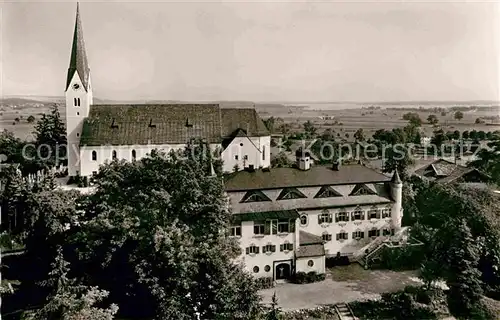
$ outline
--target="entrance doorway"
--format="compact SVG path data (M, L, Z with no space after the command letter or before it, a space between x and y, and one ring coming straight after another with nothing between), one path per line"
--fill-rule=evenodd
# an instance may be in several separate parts
M275 268L275 274L276 280L281 280L290 278L291 268L290 264L288 263L279 263L281 264L277 264Z

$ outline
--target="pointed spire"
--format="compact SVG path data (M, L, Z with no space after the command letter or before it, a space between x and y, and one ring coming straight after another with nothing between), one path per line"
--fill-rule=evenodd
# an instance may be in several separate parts
M393 176L391 180L392 183L395 184L402 184L402 182L399 175L397 168L394 172Z
M83 35L83 30L81 21L80 16L79 7L79 3L77 3L75 24L73 40L71 56L69 65L67 78L66 89L67 90L73 76L77 71L85 89L88 90L89 74L89 68L86 53Z
M216 173L214 168L213 163L214 162L210 161L210 176L214 177L215 175L216 177Z

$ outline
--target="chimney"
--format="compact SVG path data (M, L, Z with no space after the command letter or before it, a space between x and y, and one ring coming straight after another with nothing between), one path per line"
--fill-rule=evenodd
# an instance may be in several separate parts
M303 148L299 148L296 152L296 164L299 169L305 171L310 169L311 161L310 157L310 153L306 151L305 153L302 149Z

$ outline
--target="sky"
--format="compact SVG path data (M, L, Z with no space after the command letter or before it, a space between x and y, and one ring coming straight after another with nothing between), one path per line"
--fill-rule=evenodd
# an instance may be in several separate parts
M95 98L125 100L135 99L281 101L394 101L427 100L500 100L500 5L495 2L344 2L269 2L158 2L96 2L80 1L80 9ZM76 2L42 2L38 1L0 2L0 95L30 95L63 96L75 18Z

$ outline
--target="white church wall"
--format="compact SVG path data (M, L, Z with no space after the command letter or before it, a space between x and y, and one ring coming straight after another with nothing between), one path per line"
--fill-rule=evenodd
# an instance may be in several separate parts
M222 153L223 167L223 172L233 172L236 164L239 168L241 170L253 165L256 170L260 167L270 167L270 136L265 137L235 137Z
M119 160L123 159L127 161L133 161L132 151L135 151L135 159L139 160L151 153L152 150L157 149L168 153L172 150L180 150L186 147L186 144L166 144L162 145L143 145L107 146L81 146L80 157L81 162L80 167L82 176L91 176L93 172L97 172L99 170L99 166L111 161L113 158L113 151L116 151L116 158ZM217 144L211 144L210 147L212 151L221 146ZM93 150L96 152L96 160L93 160L92 155Z

